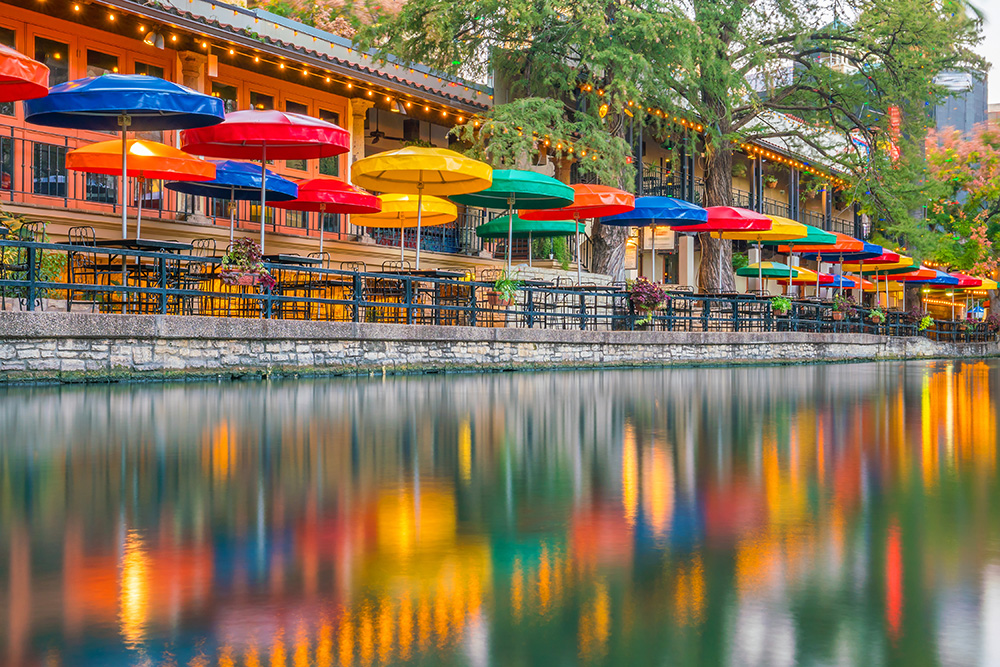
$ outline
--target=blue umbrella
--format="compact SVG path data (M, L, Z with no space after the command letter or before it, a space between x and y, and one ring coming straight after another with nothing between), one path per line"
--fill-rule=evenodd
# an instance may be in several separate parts
M936 276L935 278L921 281L919 280L907 281L914 284L920 284L946 286L950 286L959 285L960 280L956 277L944 272L935 269Z
M707 222L707 211L702 207L686 201L664 196L647 196L635 198L635 210L603 218L601 224L616 226L634 226L638 227L651 226L655 236L655 227L661 224L673 226L694 225ZM651 260L655 267L655 244L651 242Z
M140 75L108 74L100 77L90 77L63 83L51 88L48 96L24 102L25 120L33 124L60 128L105 131L120 130L122 135L122 234L127 237L126 175L127 171L126 136L129 129L136 131L171 130L197 128L217 124L224 120L224 105L221 99L200 93L184 86L155 77Z
M213 181L199 182L173 182L165 184L167 188L191 195L231 200L259 200L262 186L260 169L257 165L230 160L208 160L216 165L216 177ZM266 169L266 202L292 201L298 197L298 188L295 183ZM230 204L230 242L233 241L235 207Z

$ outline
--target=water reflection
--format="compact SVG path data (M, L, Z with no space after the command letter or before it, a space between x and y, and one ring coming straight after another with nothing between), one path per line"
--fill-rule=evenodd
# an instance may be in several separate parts
M531 374L254 384L0 389L0 662L8 664L306 665L647 663L667 655L677 664L1000 664L1000 571L1000 484L997 479L997 364L937 363Z

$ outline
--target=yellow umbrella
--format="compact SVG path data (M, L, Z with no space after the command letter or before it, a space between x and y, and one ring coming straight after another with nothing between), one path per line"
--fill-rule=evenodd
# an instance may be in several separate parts
M351 167L353 183L370 190L417 195L416 218L417 235L416 266L419 270L420 254L420 231L423 222L421 200L423 194L441 196L465 194L484 190L492 184L492 166L447 149L420 147L407 147L374 155L357 161Z
M986 290L994 290L998 289L998 284L996 281L986 278L978 278L982 281L982 285L977 289Z
M730 231L721 233L721 237L729 240L756 241L758 249L758 267L762 264L761 249L762 241L789 241L804 238L808 235L808 226L793 220L779 216L768 215L772 222L771 228L767 230L753 231ZM763 275L758 275L758 289L762 282Z
M455 204L441 198L430 196L421 198L402 194L387 194L379 197L382 203L382 208L380 212L352 215L351 222L361 227L400 229L401 261L404 256L404 229L416 227L420 219L424 225L435 226L445 224L457 219L457 208Z

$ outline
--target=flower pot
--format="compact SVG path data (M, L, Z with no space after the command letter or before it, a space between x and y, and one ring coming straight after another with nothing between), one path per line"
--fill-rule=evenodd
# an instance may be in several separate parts
M487 291L487 300L489 305L494 308L499 307L508 308L512 305L514 301L513 297L506 297L501 293L494 290Z
M236 284L241 286L245 286L258 285L260 278L259 274L253 273L245 273L239 275L236 280Z
M775 310L774 311L775 316L780 317L787 317L789 313L789 311L785 311Z
M844 314L842 311L836 310L832 312L832 319L835 321L840 321L844 318Z

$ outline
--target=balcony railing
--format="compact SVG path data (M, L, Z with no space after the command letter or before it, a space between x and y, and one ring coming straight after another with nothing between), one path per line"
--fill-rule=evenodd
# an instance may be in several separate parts
M831 303L805 300L795 302L785 317L773 311L770 298L736 294L698 295L677 288L644 325L623 285L576 285L560 282L530 281L509 300L492 288L500 270L491 269L459 279L440 271L411 271L405 262L388 262L379 270L357 270L358 264L306 266L286 261L266 264L277 282L273 289L253 284L229 285L222 280L219 257L206 254L181 254L101 247L87 244L59 244L0 239L0 296L4 307L30 311L55 308L81 312L166 314L337 321L557 329L764 332L863 333L893 336L918 336L917 324L904 313L889 311L886 320L875 324L864 307L837 320ZM981 323L938 321L923 334L940 341L979 342L996 340L996 334Z

